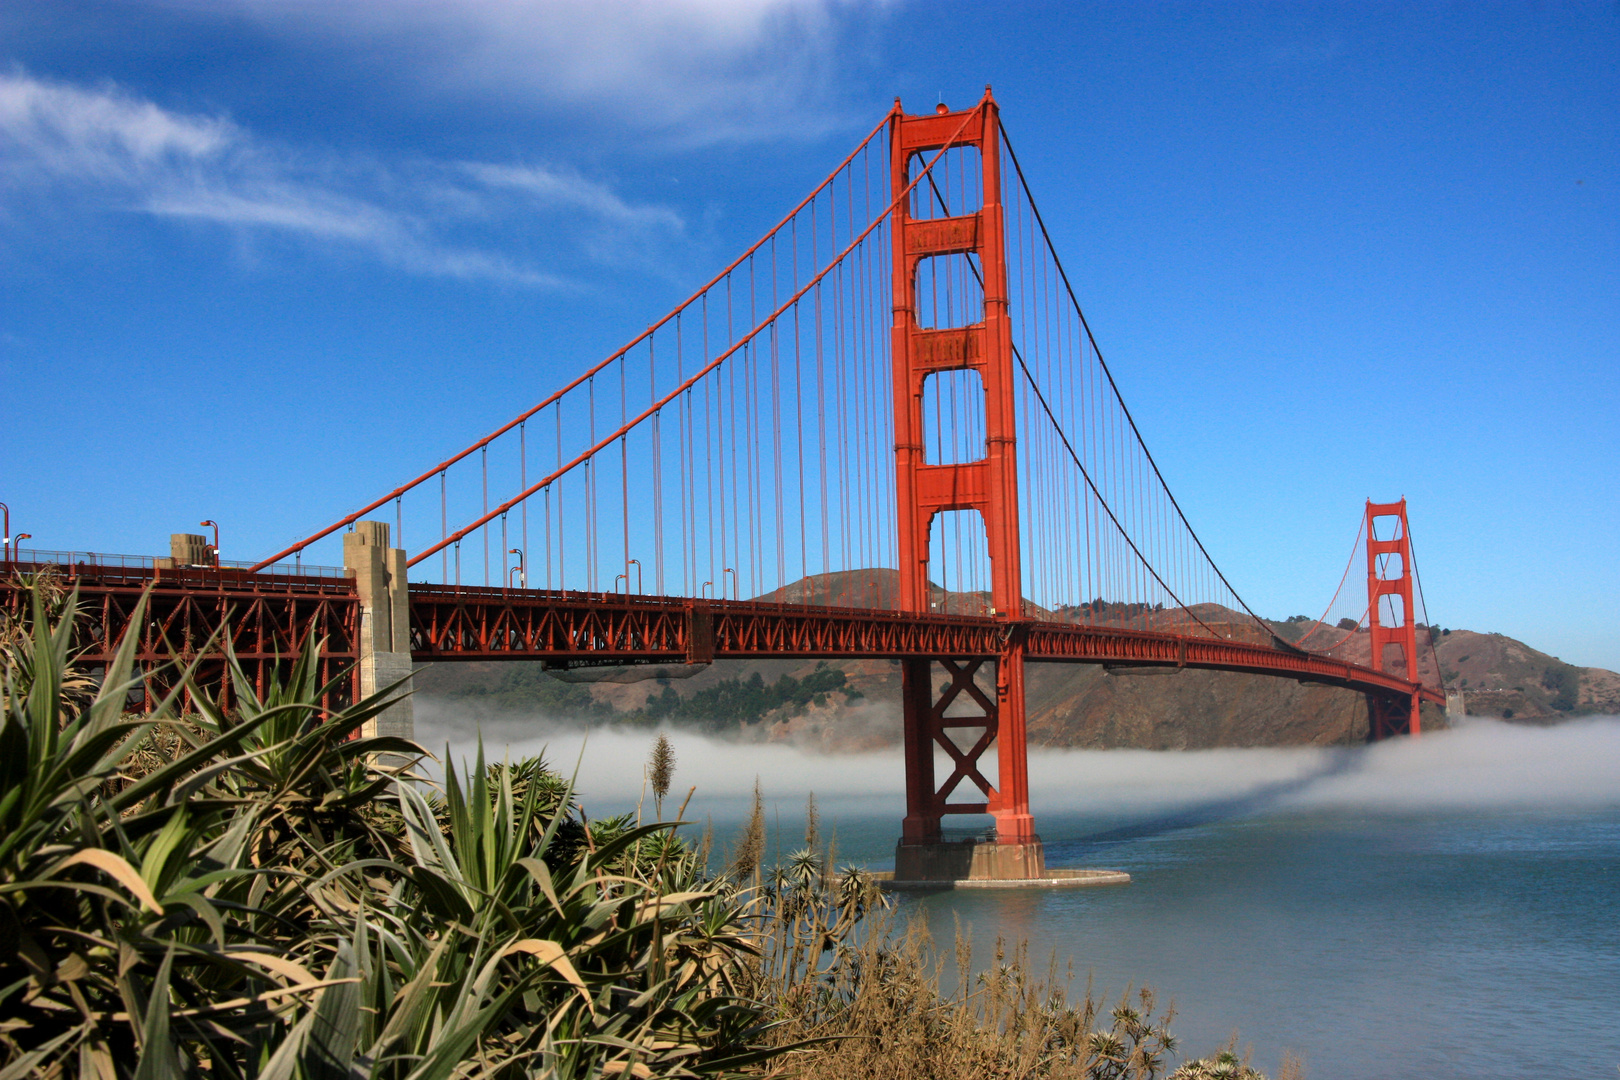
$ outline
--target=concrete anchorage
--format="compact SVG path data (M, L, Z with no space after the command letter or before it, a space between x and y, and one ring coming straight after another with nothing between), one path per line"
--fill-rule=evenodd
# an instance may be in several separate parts
M170 536L170 557L166 559L158 558L155 563L159 569L170 569L192 567L207 567L216 565L216 556L211 550L207 537L199 534L175 533Z
M410 697L412 664L409 635L410 619L405 550L390 547L390 526L384 522L359 521L353 531L344 534L343 550L344 567L353 572L361 607L359 642L360 693L365 698L403 679L391 704L363 727L361 736L390 736L414 739L414 715Z

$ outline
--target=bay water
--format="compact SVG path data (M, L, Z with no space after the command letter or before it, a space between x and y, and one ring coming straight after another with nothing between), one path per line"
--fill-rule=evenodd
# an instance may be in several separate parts
M1367 747L1180 751L1035 751L1030 758L1032 805L1050 864L1128 870L1130 885L1079 889L958 890L895 896L901 917L923 916L947 950L956 920L971 928L976 967L990 962L996 938L1026 942L1038 969L1049 955L1108 998L1145 983L1178 1010L1172 1028L1187 1056L1205 1055L1232 1041L1272 1075L1287 1051L1303 1058L1309 1078L1617 1077L1620 1069L1620 720L1599 717L1541 730L1477 721L1459 729ZM741 745L672 730L678 765L668 815L695 785L684 817L727 843L748 813L756 777L766 798L769 859L802 847L806 797L814 791L825 834L836 828L840 863L888 869L904 808L899 754L819 755L784 746ZM465 756L481 734L488 755L543 753L554 767L577 776L581 797L594 815L653 809L640 775L654 732L571 728L528 716L475 716L426 700L417 706L421 741Z

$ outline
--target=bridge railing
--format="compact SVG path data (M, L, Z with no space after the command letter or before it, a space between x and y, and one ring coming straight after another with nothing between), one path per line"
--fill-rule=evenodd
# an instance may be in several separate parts
M13 564L53 565L66 568L80 565L127 569L153 569L156 561L150 556L126 555L84 551L71 551L40 549L22 549L18 548L11 560Z
M18 565L29 564L37 566L53 565L67 568L80 566L117 569L154 571L162 564L169 561L152 556L83 551L18 548L11 562ZM263 567L253 573L281 577L306 577L338 579L353 576L353 571L347 568L296 563L278 563ZM256 564L245 561L222 560L203 568L248 571Z

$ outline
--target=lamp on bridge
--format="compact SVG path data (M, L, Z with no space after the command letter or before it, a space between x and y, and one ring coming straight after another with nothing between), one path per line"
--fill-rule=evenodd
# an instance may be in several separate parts
M21 543L23 540L32 539L32 534L20 533L14 539L14 544L13 549L18 557L18 561L20 561L20 555Z
M11 562L11 542L9 522L9 506L0 501L0 512L3 512L4 561Z
M526 588L526 576L524 554L520 548L511 548L507 553L517 556L517 564L508 573L508 583L509 587L512 573L516 573L519 578L519 588Z
M211 549L213 563L217 568L220 564L219 525L214 520L204 520L199 523L201 527L212 527L214 543Z

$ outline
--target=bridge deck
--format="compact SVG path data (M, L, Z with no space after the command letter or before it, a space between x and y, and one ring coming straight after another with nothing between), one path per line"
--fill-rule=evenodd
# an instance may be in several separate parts
M1422 699L1444 705L1442 694L1392 675L1316 653L1232 639L1063 623L963 615L917 615L878 609L574 592L411 584L412 656L416 661L541 660L561 665L706 663L717 659L995 657L1014 634L1023 636L1028 661L1179 667L1264 674L1341 686L1358 691L1408 699L1416 688ZM59 568L85 604L81 641L84 661L95 666L111 658L143 593L149 597L136 660L148 667L194 656L225 625L233 649L257 683L264 681L271 666L296 655L311 633L325 640L325 666L332 675L358 659L360 603L352 578L254 574L232 569L110 567L88 564ZM17 564L25 572L44 568Z
M1182 667L1266 674L1343 686L1360 691L1409 697L1415 688L1406 679L1320 654L1230 639L1064 623L959 615L917 615L886 610L772 603L419 585L411 585L412 657L425 661L543 659L561 663L693 663L718 659L821 658L995 657L1014 633L1024 635L1027 661ZM1440 692L1419 687L1422 699L1444 705Z

